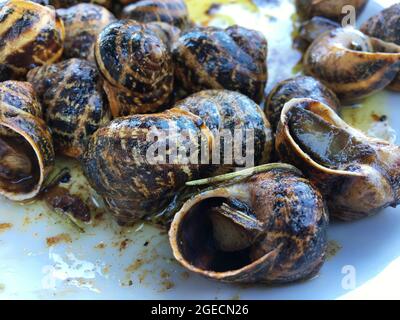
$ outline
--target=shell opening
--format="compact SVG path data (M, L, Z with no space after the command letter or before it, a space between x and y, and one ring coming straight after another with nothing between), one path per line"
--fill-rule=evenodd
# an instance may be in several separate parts
M307 109L308 106L306 101L306 106L294 105L288 113L288 127L291 135L300 148L315 161L320 164L331 169L343 169L351 163L363 163L368 157L376 155L374 149L347 130L328 118L326 114L318 114Z
M253 262L252 253L253 246L262 233L262 226L255 218L244 203L239 201L221 197L203 199L191 208L184 217L177 235L177 241L180 247L180 251L183 257L188 263L197 268L202 270L214 272L223 272L237 270L249 265Z
M22 136L17 135L15 136L0 136L0 189L10 193L29 193L36 187L40 179L40 166L35 152L32 147ZM4 129L1 126L0 129Z

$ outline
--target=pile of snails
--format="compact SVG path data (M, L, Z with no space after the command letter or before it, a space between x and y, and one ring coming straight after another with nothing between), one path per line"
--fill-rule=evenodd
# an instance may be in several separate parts
M400 86L400 57L399 20L391 18L400 13L400 4L394 5L371 18L359 29L338 26L344 3L353 5L360 13L368 1L297 0L296 5L302 22L299 34L307 43L303 64L305 74L277 83L266 99L268 42L262 33L237 26L222 28L197 26L189 18L188 8L183 0L94 1L35 1L7 0L0 3L0 194L14 201L32 200L41 193L53 169L57 154L78 159L90 185L101 197L119 224L130 225L142 219L164 221L169 228L169 238L174 257L187 269L212 279L228 282L281 284L311 278L317 275L326 258L328 217L351 221L375 214L384 208L400 204L400 149L396 145L368 136L344 122L337 114L343 103L359 100L387 87L398 90ZM152 162L146 157L152 145L147 138L152 131L174 128L173 138L184 148L206 146L205 155L218 154L222 164L207 162L183 162L168 153L168 161ZM233 133L237 130L254 132L253 164L249 169L243 164L228 161L231 155L221 146L221 132ZM170 151L171 136L161 136L156 139L158 147ZM234 145L240 155L247 151L244 140Z

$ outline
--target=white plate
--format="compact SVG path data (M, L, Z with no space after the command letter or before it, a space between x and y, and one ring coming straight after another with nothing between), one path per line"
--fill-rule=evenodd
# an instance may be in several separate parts
M81 234L51 213L40 203L28 205L18 205L0 197L0 255L0 299L22 298L93 299L309 299L366 298L400 298L400 209L388 209L376 216L351 224L335 223L330 226L329 237L331 244L339 246L338 252L327 261L318 277L308 282L279 287L227 285L207 280L186 272L172 258L165 232L149 226L139 224L134 228L125 230L118 227L105 215L90 226L86 226L86 233ZM231 5L220 8L218 18L212 19L211 24L222 24L240 16L239 24L264 30L269 40L271 53L270 64L283 52L292 58L273 65L279 70L271 72L271 77L286 78L299 57L291 48L290 32L291 28L288 16L292 15L293 7L288 4L277 11L269 8L255 14L252 9ZM400 94L384 92L369 99L356 111L358 120L354 124L365 130L370 130L372 113L388 115L388 125L400 131ZM81 192L86 198L91 195L76 167L73 171L73 190ZM386 6L397 1L371 1L359 21L364 20L381 9L378 2ZM64 233L64 241L49 247L47 239ZM275 26L270 30L265 14L278 16ZM346 112L346 119L355 119ZM61 160L58 165L65 166L65 161ZM9 223L11 228L5 228Z

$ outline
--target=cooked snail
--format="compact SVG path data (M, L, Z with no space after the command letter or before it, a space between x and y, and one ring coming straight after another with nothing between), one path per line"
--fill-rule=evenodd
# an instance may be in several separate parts
M212 143L212 134L199 117L179 109L171 109L159 114L133 115L128 117L115 119L108 125L97 130L90 140L82 162L87 178L92 186L105 200L120 224L128 224L133 223L145 216L150 216L166 205L172 196L188 181L200 177L202 165L198 159L200 153L199 142L210 150ZM193 154L196 160L190 163L185 163L179 155L187 155L189 148L193 148ZM179 154L172 153L174 141L180 146ZM165 150L165 154L157 154L157 150Z
M92 4L82 3L66 9L57 9L57 15L61 17L64 23L66 34L64 45L64 58L79 58L93 60L94 58L94 44L98 35L102 29L115 20L114 15L104 7Z
M306 73L320 80L328 87L336 93L340 99L348 101L356 100L383 89L391 83L396 76L400 69L400 56L399 52L390 53L393 49L391 45L377 39L366 36L362 33L350 27L345 28L340 28L324 34L311 44L304 58L304 65Z
M95 59L101 73L105 80L104 87L110 102L111 111L114 117L139 113L155 112L165 107L170 101L173 89L173 68L171 54L161 39L149 28L132 20L120 20L109 25L100 33L95 46Z
M282 160L295 165L306 174L308 178L318 186L325 197L332 215L343 220L353 220L372 215L389 206L395 206L400 203L400 148L385 141L368 137L359 131L349 126L331 109L326 105L316 100L304 99L293 99L286 104L282 112L276 137L276 148Z
M176 104L175 107L193 113L201 118L214 135L214 141L220 148L220 158L216 165L214 174L221 174L232 171L236 167L243 167L246 163L238 163L237 158L231 153L225 154L224 142L229 143L229 139L235 140L239 145L234 146L240 150L240 157L249 157L255 165L263 164L268 162L270 158L273 144L273 140L270 125L260 107L247 97L239 93L226 90L206 90L192 95ZM246 144L249 138L253 140L250 146ZM228 132L228 137L223 134Z
M296 6L298 15L303 19L309 19L315 16L320 16L332 19L338 21L342 20L340 19L348 12L343 12L343 8L349 5L355 8L357 14L360 14L363 10L368 1L369 0L296 0Z
M267 41L261 33L236 26L222 29L212 27L192 29L182 34L178 41L174 44L173 53L176 77L187 92L192 93L207 89L226 89L243 93L259 104L262 100L267 80L267 67L266 63L267 53Z
M141 0L128 5L122 10L122 17L126 19L132 19L144 23L158 21L167 23L184 30L189 24L188 10L184 0Z
M334 29L340 28L342 26L336 22L326 18L316 16L311 19L304 22L300 24L299 31L299 38L306 42L307 46L310 44L325 32L330 31Z
M400 23L399 19L400 11L400 4L398 3L384 10L378 14L372 17L363 24L360 30L364 33L372 37L378 38L386 42L389 42L400 46ZM390 87L395 90L400 91L400 75L398 75L395 80ZM397 48L398 52L400 52L400 48Z
M337 97L332 91L319 81L311 77L305 76L299 76L282 81L277 84L271 91L267 99L265 111L268 119L271 124L274 131L276 130L280 117L282 109L287 102L294 98L311 98L322 102L326 104L336 111L340 108L340 103Z
M51 171L54 164L54 152L50 133L41 117L42 114L41 107L34 93L32 86L26 82L10 81L0 82L0 194L12 200L21 201L34 198L39 192L45 179Z
M226 282L249 283L270 283L281 284L310 278L316 275L324 262L327 240L326 232L328 223L328 218L323 199L318 190L294 167L283 164L271 164L249 169L237 173L192 183L189 185L198 186L204 183L209 185L205 190L201 190L188 200L174 217L169 233L169 237L174 256L186 269L212 279ZM213 181L219 181L214 186Z
M0 81L11 80L22 80L28 71L34 67L53 63L61 57L63 51L64 31L64 27L61 19L56 14L55 10L30 1L10 0L0 6L0 27L1 31L0 40Z
M84 3L92 3L103 6L109 8L110 8L113 1L111 0L61 0L38 0L35 2L42 1L46 1L48 5L54 6L56 8L65 8L70 7L83 2Z
M31 70L28 74L28 79L35 89L39 96L45 108L45 119L48 125L51 129L55 145L57 151L64 155L77 158L81 156L91 135L101 126L108 123L111 119L108 107L108 102L102 87L102 81L95 65L88 61L74 58L49 66L44 66Z

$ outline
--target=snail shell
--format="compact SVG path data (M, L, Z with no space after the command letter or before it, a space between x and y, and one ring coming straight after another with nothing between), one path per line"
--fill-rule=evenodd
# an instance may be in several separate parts
M212 279L226 282L245 283L268 283L281 284L311 278L317 274L324 261L327 241L326 234L328 218L323 199L318 190L293 167L282 164L270 164L239 172L237 177L233 178L230 173L225 177L215 177L219 181L226 181L213 184L196 194L186 202L174 218L169 233L169 237L174 256L186 269Z
M385 141L368 137L359 131L349 126L331 109L327 105L315 100L302 98L289 101L285 106L282 112L276 136L276 148L282 160L295 165L306 174L309 179L317 185L327 200L330 213L337 218L344 220L353 220L372 215L389 206L396 206L400 201L400 148Z
M173 67L171 54L161 39L152 31L144 25L131 20L120 20L109 25L100 33L95 46L95 58L99 69L105 80L104 87L108 97L112 114L115 117L139 113L155 112L165 107L170 101L173 89Z
M188 9L184 0L141 0L124 7L122 14L123 19L132 19L144 23L156 21L164 22L184 30L189 24Z
M56 16L56 12L53 8L40 5L29 1L9 0L0 7L0 81L9 80L18 80L23 79L28 71L34 67L53 63L61 57L63 51L64 33L64 28L62 20Z
M155 21L157 22L152 22L146 23L146 27L150 29L152 31L162 40L169 51L172 51L173 44L179 39L181 32L182 31L178 28L166 23Z
M385 9L378 14L372 17L363 24L360 29L362 32L372 37L378 38L386 42L389 42L400 46L400 23L399 19L400 11L400 4L397 3ZM395 80L390 87L396 91L400 91L400 75L397 75Z
M116 119L98 130L91 138L82 161L87 178L94 189L101 195L114 214L120 224L130 224L146 216L150 216L165 205L170 199L187 181L198 178L201 173L202 165L194 163L185 163L177 157L173 160L164 158L159 160L152 158L151 147L155 145L153 139L149 135L154 134L158 138L157 146L171 150L171 139L176 139L182 147L189 148L191 144L197 144L200 140L210 148L212 141L212 135L201 119L190 113L175 108L158 114L135 115ZM172 134L163 130L174 130ZM158 130L161 134L158 137Z
M41 108L31 85L27 82L11 81L0 82L0 155L1 159L0 170L0 194L14 201L22 201L32 199L39 193L44 181L53 168L54 162L54 153L51 135L45 123L41 118Z
M91 135L101 126L107 124L111 119L108 106L108 102L102 87L102 81L95 65L89 61L78 59L71 59L49 66L44 66L31 70L28 74L28 79L35 89L39 96L45 108L45 118L48 125L51 128L56 150L67 156L76 158L81 156Z
M297 12L302 19L307 20L315 16L319 16L324 17L338 21L342 20L340 19L348 12L343 12L343 8L350 5L356 9L357 17L362 11L369 0L303 0L296 0L296 4Z
M94 60L94 44L98 35L102 29L115 20L114 16L110 11L103 7L98 5L83 3L64 9L57 9L57 15L60 16L64 23L66 34L64 46L64 58L78 58Z
M103 6L107 8L111 8L112 0L82 0L84 1L78 0L37 0L40 1L44 1L48 2L47 4L52 6L56 8L67 8L76 5L80 3L91 3Z
M326 32L335 29L339 28L342 26L336 22L326 18L316 16L302 23L299 28L299 38L306 42L307 46L310 44L320 36Z
M233 26L224 30L212 27L191 29L184 33L174 45L173 50L176 77L187 92L192 93L207 89L224 89L241 92L259 104L262 100L267 80L267 67L266 63L267 53L267 41L261 33L237 26Z
M322 102L326 104L336 111L340 108L340 102L334 93L322 83L312 77L304 76L298 76L283 81L277 84L271 91L267 99L265 111L268 119L270 122L274 131L276 130L280 117L282 109L287 102L294 98L311 98Z
M349 101L356 100L383 89L390 84L396 76L400 68L400 55L398 52L394 53L388 53L389 49L387 48L382 52L382 47L387 45L381 41L378 43L377 39L371 38L350 27L345 28L340 28L324 34L311 44L304 58L304 65L306 73L320 80L328 87L336 93L341 100Z
M216 170L213 174L220 174L232 171L236 167L240 167L244 165L235 162L235 157L230 153L226 158L224 147L224 140L230 139L224 136L224 132L228 132L231 138L237 142L241 139L240 145L234 147L240 149L240 156L246 151L253 159L255 165L267 163L271 156L273 141L270 125L263 112L260 107L249 98L239 93L226 90L206 90L194 94L176 104L175 107L192 113L198 116L204 121L206 126L210 129L214 136L214 142L220 146L220 160L216 166ZM246 131L254 137L254 145L246 145ZM229 156L232 156L232 164L229 164ZM240 132L240 138L234 135Z

